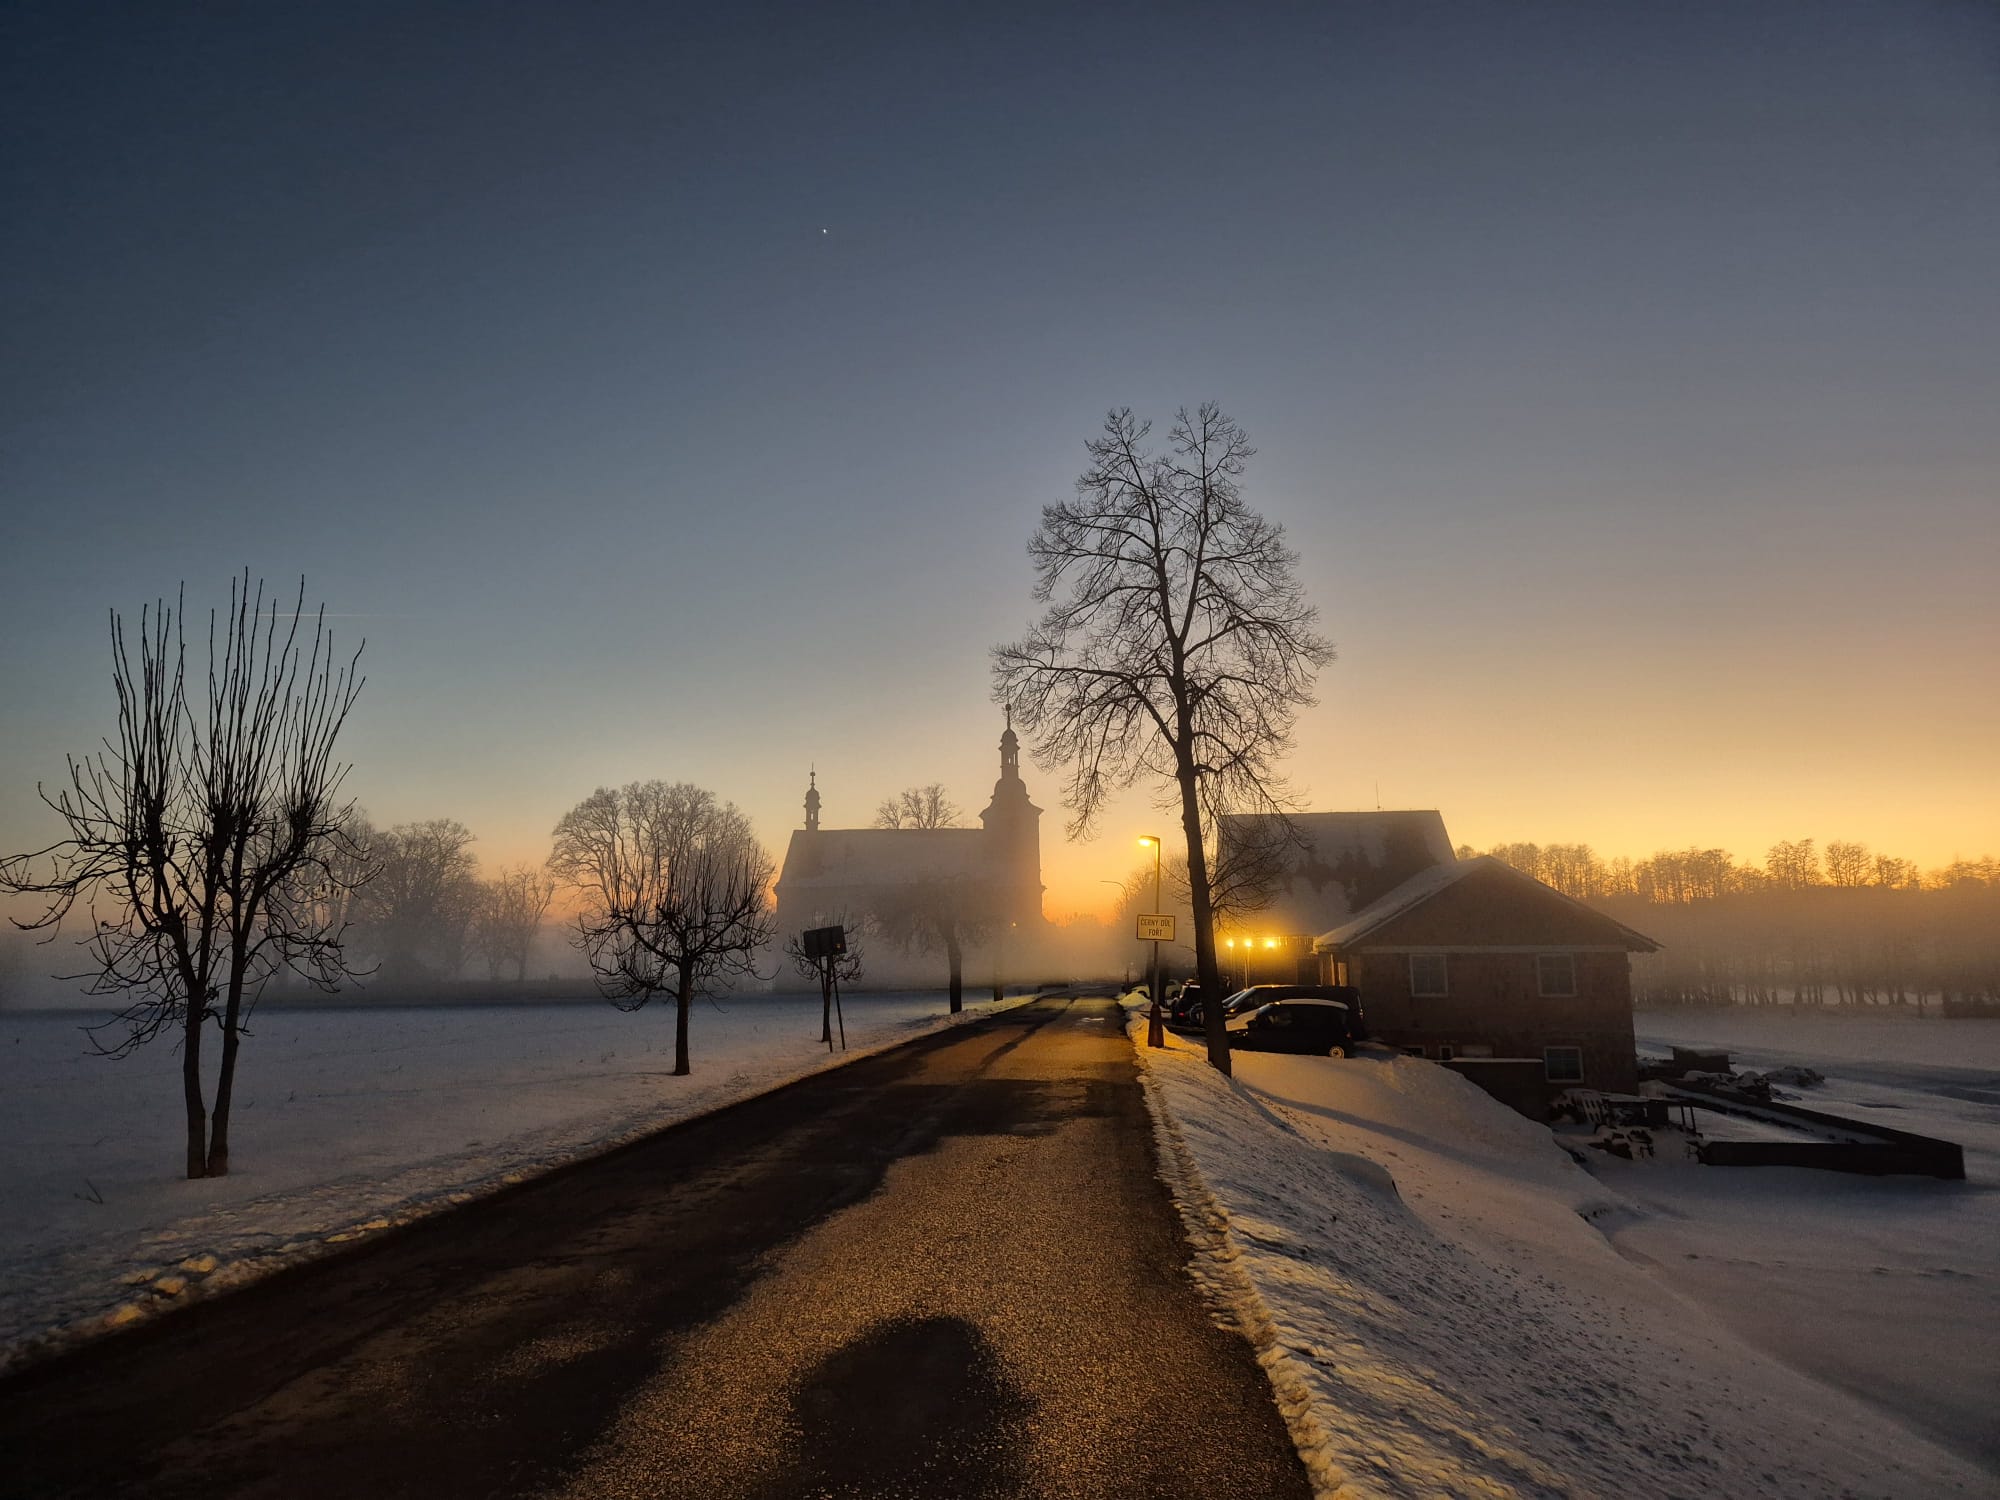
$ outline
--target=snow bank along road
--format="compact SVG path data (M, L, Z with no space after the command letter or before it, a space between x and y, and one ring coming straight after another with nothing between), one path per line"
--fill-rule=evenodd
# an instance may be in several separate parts
M1842 1245L1852 1180L1835 1173L1616 1163L1601 1177L1574 1163L1544 1127L1526 1120L1438 1065L1387 1053L1340 1060L1239 1052L1233 1081L1207 1068L1198 1045L1173 1037L1167 1051L1142 1053L1148 1088L1159 1105L1170 1175L1205 1244L1197 1270L1236 1301L1323 1497L1533 1496L1756 1497L1760 1500L1992 1496L1996 1478L1969 1443L1947 1448L1888 1408L1773 1357L1677 1290L1679 1279L1619 1253L1624 1235L1671 1212L1667 1232L1687 1236L1704 1207L1647 1207L1618 1188L1673 1179L1773 1193L1778 1204L1757 1251L1771 1249L1786 1217L1807 1240ZM1923 1182L1941 1212L1980 1223L1992 1191L1979 1184ZM1833 1295L1805 1306L1802 1315L1873 1332L1876 1309ZM1852 1295L1907 1308L1907 1283L1879 1275ZM1790 1267L1819 1258L1812 1243L1794 1243L1781 1259ZM1991 1376L1967 1392L1990 1423ZM1978 1293L1958 1303L1968 1319L1991 1315ZM1898 1216L1915 1206L1893 1185L1886 1190ZM1967 1263L1990 1277L1991 1244ZM1711 1239L1730 1239L1741 1219L1721 1221ZM1833 1210L1798 1216L1825 1191Z
M1305 1476L1246 1342L1215 1324L1185 1270L1187 1243L1161 1188L1132 1056L1108 1001L1053 998L877 1056L717 1113L22 1371L0 1384L0 1443L9 1494L192 1496L797 1496L1305 1496Z

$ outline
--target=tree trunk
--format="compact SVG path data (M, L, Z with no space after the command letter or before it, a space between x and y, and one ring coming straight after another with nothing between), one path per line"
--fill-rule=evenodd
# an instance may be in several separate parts
M684 966L680 971L676 997L676 1055L674 1076L688 1076L691 1071L689 1056L689 1021L692 999L692 972Z
M240 1042L240 1029L232 1019L225 1019L217 1093L211 1122L210 1139L207 1157L207 1176L220 1177L228 1174L230 1153L228 1132L235 1065Z
M232 970L223 1019L223 1035L217 1091L212 1115L207 1160L207 1176L214 1177L227 1176L230 1156L228 1128L233 1092L233 1081L241 1035L240 1027L243 974L247 959L241 952L231 952Z
M1186 843L1196 962L1196 978L1201 987L1208 1058L1212 1066L1227 1076L1233 1073L1230 1049L1222 1009L1222 982L1214 945L1212 900L1208 877L1195 770L1190 757L1182 752L1178 773L1181 795L1183 831Z
M203 998L198 994L191 994L187 1001L187 1018L184 1038L182 1071L186 1120L186 1177L197 1180L207 1174L207 1132L200 1071L200 1053Z
M949 970L949 1011L953 1014L961 1013L963 1008L962 993L962 951L956 929L946 932L945 939Z

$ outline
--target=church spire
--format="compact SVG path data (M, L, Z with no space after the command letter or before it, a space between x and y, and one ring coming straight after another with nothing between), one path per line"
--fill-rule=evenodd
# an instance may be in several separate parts
M809 769L809 788L804 801L806 816L805 829L810 832L817 831L819 827L819 812L821 804L821 797L816 788L816 767Z
M1011 702L1005 706L1005 729L1000 741L1001 761L1001 782L1019 781L1019 740L1012 726Z

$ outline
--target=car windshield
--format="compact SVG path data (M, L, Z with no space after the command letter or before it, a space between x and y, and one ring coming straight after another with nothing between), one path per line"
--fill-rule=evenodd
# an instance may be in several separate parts
M1235 1014L1249 1005L1256 1003L1256 992L1250 988L1232 994L1224 1003L1225 1014Z

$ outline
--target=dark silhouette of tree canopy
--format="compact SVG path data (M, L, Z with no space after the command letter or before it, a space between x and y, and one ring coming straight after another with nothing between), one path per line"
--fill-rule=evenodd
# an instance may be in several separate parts
M402 824L372 836L373 873L358 909L365 936L375 944L385 973L393 980L456 978L462 968L472 928L483 898L471 846L476 836L455 820L442 818Z
M473 925L475 938L486 959L491 977L498 978L504 969L511 968L516 982L523 981L532 948L554 894L555 882L546 872L526 865L504 870L494 880L483 884Z
M933 783L926 786L907 789L896 797L885 799L879 806L873 826L886 829L934 829L958 826L963 811L947 797L941 784Z
M93 929L87 940L89 993L126 996L120 1041L101 1050L119 1056L164 1033L177 1034L181 1050L188 1178L228 1173L230 1115L239 1045L264 984L283 971L331 991L348 972L343 945L345 895L366 877L352 838L352 805L340 796L347 767L334 759L334 744L360 689L359 650L340 663L321 609L304 640L304 581L293 611L285 611L246 575L232 582L227 619L209 613L207 692L189 689L182 603L142 608L135 656L120 615L110 616L118 729L100 752L68 763L68 787L41 795L67 827L67 837L41 851L0 861L0 890L46 898L44 915L23 927L57 930L82 901ZM222 1036L212 1112L201 1074L203 1026L212 1020Z
M753 974L755 952L770 939L770 892L775 868L741 811L696 786L653 781L597 791L563 817L555 829L549 870L580 894L575 941L596 974L600 990L624 1009L639 1010L659 993L673 993L676 1001L676 1076L689 1074L688 1026L693 999L727 976Z
M1044 768L1068 767L1064 791L1073 839L1091 832L1108 796L1142 780L1160 783L1181 820L1190 883L1198 976L1208 996L1220 995L1206 831L1226 812L1284 812L1290 801L1274 767L1288 749L1296 712L1309 704L1316 671L1332 656L1296 576L1296 559L1276 527L1245 504L1238 485L1253 451L1243 430L1212 404L1178 414L1163 452L1146 447L1150 426L1123 409L1110 413L1071 501L1046 507L1028 550L1036 568L1035 599L1047 607L1023 639L994 650L995 697L1012 705ZM1218 1008L1208 1010L1209 1059L1226 1073L1230 1058Z

